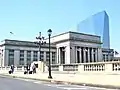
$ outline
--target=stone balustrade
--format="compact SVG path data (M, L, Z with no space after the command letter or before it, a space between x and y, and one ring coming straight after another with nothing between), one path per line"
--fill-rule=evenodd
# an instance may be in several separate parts
M13 69L16 71L20 71L20 72L25 70L25 67L23 66L18 66ZM5 66L7 67L0 67L0 70L4 70L9 71L10 70L10 66Z
M102 72L107 73L118 73L116 74L120 73L117 71L120 71L120 61L112 61L108 62L103 62L89 63L81 63L77 64L79 63L73 64L65 64L57 65L59 64L51 65L51 70L54 71L71 71L86 72L91 72L89 73L94 72L100 72L104 73Z
M61 65L57 64L52 64L51 66L51 70L53 71L66 72L64 71L70 72L68 71L74 72L78 72L82 73L86 72L91 73L95 72L100 73L105 73L116 74L120 74L119 70L120 72L120 61L111 61L109 62L103 62L89 63L82 63L68 64L59 64ZM17 66L16 68L15 66L15 71L24 71L25 69L25 67L23 66ZM41 71L45 72L48 71L48 68L49 67L44 64L43 66L42 66L44 70ZM0 67L0 70L9 70L10 67ZM46 67L47 69L45 69ZM40 70L39 68L38 70Z

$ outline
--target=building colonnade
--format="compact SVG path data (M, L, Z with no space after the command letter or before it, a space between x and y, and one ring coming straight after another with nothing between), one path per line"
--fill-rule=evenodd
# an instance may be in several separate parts
M69 47L69 50L65 48L67 48L67 46L65 47L61 47L57 48L57 63L59 64L63 64L78 63L83 63L98 62L99 61L101 56L100 57L101 51L100 50L102 49L98 48L88 47L83 47L77 46ZM65 62L70 62L68 63Z

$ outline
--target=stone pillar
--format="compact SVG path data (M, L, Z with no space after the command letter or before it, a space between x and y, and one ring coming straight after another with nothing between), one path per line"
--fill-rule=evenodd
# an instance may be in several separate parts
M79 65L78 66L78 72L83 73L84 71L84 66L85 65L81 64Z
M84 56L84 63L86 63L86 48L83 48Z
M59 71L63 71L63 65L60 65L59 67Z
M33 51L31 51L31 62L33 62Z
M27 51L24 51L24 65L28 64L27 63Z
M69 44L68 47L67 45L65 51L66 49L66 57L65 64L70 64L71 58L71 48Z
M60 65L61 63L61 52L59 47L58 51L59 50L58 54L59 56L58 61Z
M93 47L91 52L92 56L92 62L94 62L94 54Z
M81 59L81 48L79 48L79 51L80 63L82 62Z
M3 51L3 55L2 66L5 67L3 66L8 66L9 58L8 59L9 55L9 50L5 49Z
M97 63L98 61L98 51L96 47L95 52L95 59Z
M105 73L110 74L113 72L112 69L113 68L112 63L109 63L105 64Z
M40 61L40 52L38 50L38 61Z
M102 58L103 60L102 49L101 48L98 48L98 61L103 61Z
M70 49L70 55L71 53L70 58L70 63L75 63L76 61L76 50L75 46L72 46Z
M38 72L44 72L45 71L45 67L44 62L40 61L38 61Z
M110 55L112 54L108 53L108 60L110 61L111 60L111 56Z
M57 54L56 52L57 58L57 64L59 64L59 48L57 46Z
M77 58L78 60L77 56L77 52L78 50L76 45L75 48L75 63L77 63Z
M88 64L90 61L90 50L89 47L87 53L88 51Z
M18 50L14 50L14 66L18 66L19 65L20 57L20 51Z

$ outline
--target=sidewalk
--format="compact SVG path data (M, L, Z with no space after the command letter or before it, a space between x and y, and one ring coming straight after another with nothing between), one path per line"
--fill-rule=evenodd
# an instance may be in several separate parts
M34 74L30 74L24 75L23 72L16 72L13 74L8 74L7 72L4 72L0 73L0 75L9 76L15 77L18 78L23 78L32 79L45 81L59 83L63 83L76 84L83 85L83 84L85 85L96 86L110 88L119 88L120 90L120 75L102 75L96 74L98 75L88 74L90 75L84 74L79 74L81 73L77 74L60 74L52 73L52 75L53 79L49 80L51 79L48 79L48 73L42 73Z

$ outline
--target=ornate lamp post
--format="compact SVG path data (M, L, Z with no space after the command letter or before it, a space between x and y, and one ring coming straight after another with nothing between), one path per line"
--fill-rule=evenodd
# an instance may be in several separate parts
M41 45L43 45L47 43L44 41L44 37L41 36L41 32L39 32L39 36L35 38L39 41L38 42L34 42L38 45L39 45L39 53L40 57L39 55L39 61L41 61Z
M49 40L49 64L48 68L49 70L49 74L48 78L51 79L52 79L51 72L51 66L50 53L50 37L52 33L52 30L50 29L46 32L48 32Z

